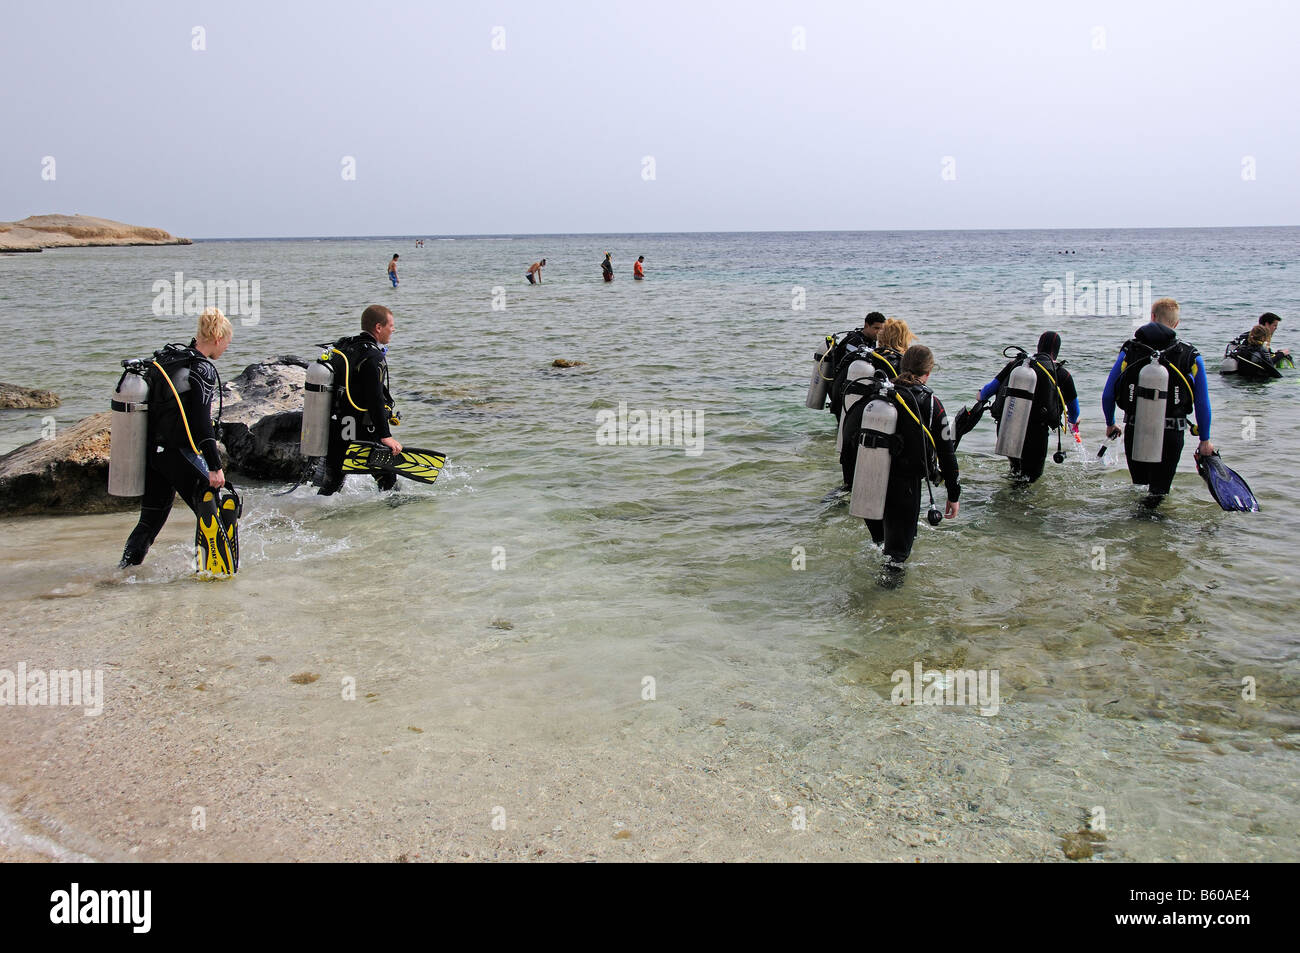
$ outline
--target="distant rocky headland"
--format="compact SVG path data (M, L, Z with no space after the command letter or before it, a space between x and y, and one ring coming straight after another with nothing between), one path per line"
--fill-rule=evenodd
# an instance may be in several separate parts
M79 215L37 215L15 222L0 222L0 252L39 252L44 248L100 246L164 245L191 245L190 239L176 237L161 229L135 226L101 218Z

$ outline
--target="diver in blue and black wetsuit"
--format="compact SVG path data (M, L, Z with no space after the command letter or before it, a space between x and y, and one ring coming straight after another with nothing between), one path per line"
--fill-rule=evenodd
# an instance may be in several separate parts
M1020 458L1010 458L1011 474L1033 482L1042 475L1046 458L1050 431L1062 428L1061 415L1064 410L1072 431L1077 434L1080 411L1075 384L1064 363L1057 360L1061 343L1060 334L1048 330L1039 337L1036 354L1030 357L1023 352L1011 361L987 384L978 392L977 400L981 402L998 395L991 412L1000 421L1009 377L1016 366L1028 360L1038 379L1033 404L1034 410L1027 427Z
M1199 442L1195 455L1204 458L1216 452L1210 441L1211 412L1205 366L1196 348L1186 342L1178 341L1174 329L1179 325L1179 304L1172 298L1163 298L1153 302L1150 322L1137 330L1133 338L1123 346L1109 374L1102 397L1102 407L1107 426L1107 437L1114 438L1123 432L1129 471L1134 485L1149 485L1148 505L1156 505L1169 492L1184 444L1184 431L1187 427L1186 415L1194 409ZM1144 463L1132 460L1134 433L1133 419L1140 370L1155 359L1169 370L1162 458L1159 463ZM1116 405L1125 411L1125 424L1122 430L1114 421Z

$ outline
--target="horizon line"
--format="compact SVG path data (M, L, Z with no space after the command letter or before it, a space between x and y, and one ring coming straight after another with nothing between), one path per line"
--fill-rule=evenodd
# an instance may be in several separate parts
M806 234L827 233L854 234L922 232L1111 231L1230 230L1245 229L1286 229L1300 227L1294 224L1273 224L1269 225L1164 225L1060 226L916 226L865 229L791 226L772 226L743 229L702 229L637 232L581 231L526 233L420 233L348 235L205 236L193 237L190 241L260 241L323 240L398 240L571 237L576 236L640 236L734 234Z

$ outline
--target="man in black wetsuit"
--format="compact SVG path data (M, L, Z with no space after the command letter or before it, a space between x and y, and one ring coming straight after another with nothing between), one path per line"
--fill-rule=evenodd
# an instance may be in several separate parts
M1061 413L1065 413L1072 432L1077 433L1080 410L1075 385L1069 372L1057 359L1061 343L1060 335L1052 330L1040 334L1036 353L1028 359L1038 379L1033 404L1034 410L1028 424L1020 458L1010 458L1012 476L1033 482L1041 476L1046 461L1050 431L1061 426ZM1027 357L1023 353L1014 358L987 384L977 394L977 402L998 395L993 409L995 417L1000 418L1005 400L1006 387L1012 370Z
M330 438L319 495L332 495L342 487L345 477L342 467L348 443L355 441L381 443L399 455L403 447L390 433L390 422L397 420L392 413L393 401L389 391L386 346L395 330L395 320L391 310L381 305L371 305L364 310L361 319L362 334L341 338L333 347L331 362L334 367L335 395L334 411L331 418ZM391 490L396 484L396 473L384 472L372 474L381 490Z
M198 517L204 488L220 489L225 483L210 404L219 392L220 380L213 362L225 352L233 336L233 326L218 308L209 308L201 314L196 337L188 346L168 345L153 358L162 369L152 368L155 376L150 390L146 474L140 519L128 538L118 569L141 564L170 513L177 493Z

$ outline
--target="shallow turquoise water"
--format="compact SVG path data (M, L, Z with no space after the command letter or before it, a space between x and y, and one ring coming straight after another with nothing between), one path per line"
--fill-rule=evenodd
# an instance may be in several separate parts
M358 628L367 635L359 664L383 665L390 654L414 671L506 630L522 663L473 671L482 691L509 700L523 718L545 718L558 698L596 723L638 703L634 687L655 672L687 713L711 711L720 698L761 696L778 705L747 731L752 746L827 768L826 723L849 739L889 696L891 671L924 664L1000 670L1004 713L1036 727L1003 741L1040 769L1011 775L1008 798L1070 816L1096 795L1072 797L1067 768L1113 799L1136 858L1295 858L1299 673L1291 608L1300 548L1290 530L1291 475L1300 464L1295 374L1266 387L1211 379L1215 439L1228 463L1250 480L1264 509L1257 517L1218 511L1187 459L1170 501L1155 518L1141 513L1121 460L1099 465L1101 383L1133 317L1044 317L1042 282L1067 276L1144 281L1183 303L1181 336L1200 347L1213 371L1223 343L1270 309L1285 318L1276 343L1287 348L1299 315L1300 229L1255 230L585 236L442 240L203 242L190 247L62 250L0 259L0 379L60 392L59 425L106 408L119 360L189 336L194 319L153 316L154 280L187 277L260 281L260 320L238 324L222 376L277 354L311 355L318 344L353 329L366 303L390 304L399 322L389 353L404 442L449 453L440 483L385 498L354 480L340 498L272 497L273 486L247 492L243 572L230 586L198 586L185 575L188 520L177 515L133 584L107 583L133 516L9 520L1 595L11 651L33 639L76 652L88 612L109 629L170 625L195 638L207 612L226 620L231 641L255 631L289 649L355 651ZM1044 328L1060 330L1081 397L1086 448L1028 490L1010 487L988 422L962 442L962 515L934 531L923 524L904 588L887 592L875 582L879 557L844 505L820 502L838 481L831 416L802 407L813 348L822 334L855 326L871 308L906 319L939 359L931 385L954 411L1001 366L1004 344L1030 346ZM597 413L627 406L703 413L703 451L598 444ZM0 451L38 437L43 414L0 412ZM987 756L983 718L966 710L971 758ZM596 278L604 251L613 251L620 278L608 286ZM528 287L522 269L545 255L545 285ZM402 286L390 289L383 267L399 251ZM646 255L647 282L629 280L635 255ZM610 683L633 685L626 699L610 700ZM1260 686L1253 702L1240 697L1245 677ZM519 672L545 670L544 692ZM237 702L254 713L266 702L254 694ZM432 711L453 702L427 687ZM556 357L586 362L568 370L549 367Z

